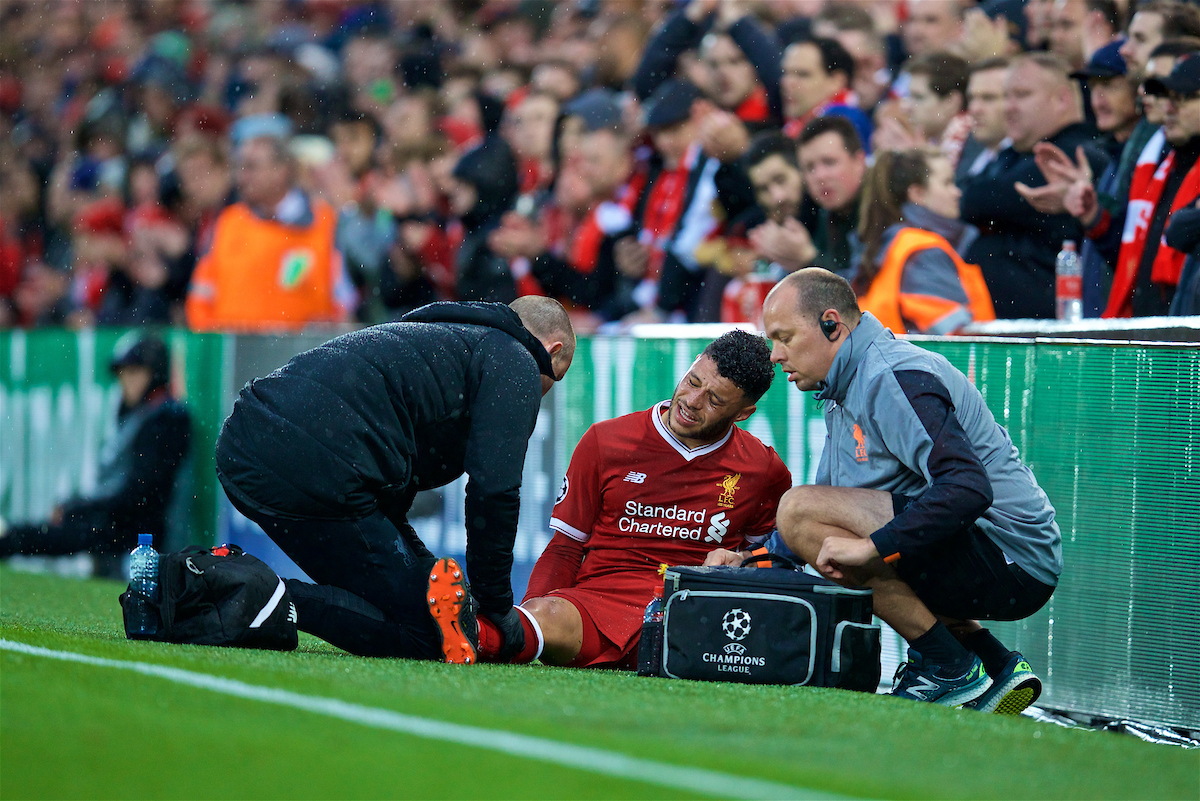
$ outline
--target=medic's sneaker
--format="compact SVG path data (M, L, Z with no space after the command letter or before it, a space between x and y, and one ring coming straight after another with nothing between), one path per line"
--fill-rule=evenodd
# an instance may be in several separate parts
M908 661L900 665L896 673L894 686L891 695L911 700L931 702L946 706L957 707L975 700L987 691L991 683L980 659L972 654L973 660L968 670L960 676L947 678L938 675L935 665L925 664L918 653L910 649Z
M442 558L435 563L429 575L427 598L431 614L441 633L444 662L459 664L473 664L477 661L478 641L478 624L475 612L475 603L471 595L468 582L457 562L451 558Z
M1037 700L1042 690L1042 684L1020 652L1013 652L1001 673L992 680L992 686L981 696L966 706L981 712L1008 715L1018 715Z

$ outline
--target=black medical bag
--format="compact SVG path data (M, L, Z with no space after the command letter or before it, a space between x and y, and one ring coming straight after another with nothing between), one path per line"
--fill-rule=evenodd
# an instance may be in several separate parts
M872 594L869 589L847 588L793 567L671 567L665 571L661 624L645 624L639 651L639 675L760 684L810 685L875 692L880 678L880 627L872 619Z

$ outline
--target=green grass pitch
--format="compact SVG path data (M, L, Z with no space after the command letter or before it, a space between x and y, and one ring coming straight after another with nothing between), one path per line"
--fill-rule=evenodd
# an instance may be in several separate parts
M433 720L592 748L686 769L697 768L794 787L798 798L827 794L871 798L1200 798L1200 753L1144 743L1122 735L1060 728L1031 722L841 691L641 679L633 675L525 666L459 666L352 657L305 635L297 652L278 653L129 642L122 636L117 583L17 573L0 567L0 639L122 662L142 662ZM277 704L232 696L108 666L64 661L5 649L0 652L0 798L447 798L675 798L719 795L522 756L374 727Z

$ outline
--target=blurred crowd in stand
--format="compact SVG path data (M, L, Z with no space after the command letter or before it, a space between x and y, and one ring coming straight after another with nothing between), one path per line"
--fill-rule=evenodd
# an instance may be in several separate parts
M1055 317L1055 256L1069 239L1082 257L1084 316L1123 317L1200 312L1200 6L1174 0L646 0L429 0L7 0L0 10L0 327L176 324L197 330L288 331L316 323L377 324L436 299L507 301L530 293L560 298L582 331L619 330L634 322L759 322L764 295L783 274L807 266L822 266L850 279L864 307L897 332L953 333L974 320Z

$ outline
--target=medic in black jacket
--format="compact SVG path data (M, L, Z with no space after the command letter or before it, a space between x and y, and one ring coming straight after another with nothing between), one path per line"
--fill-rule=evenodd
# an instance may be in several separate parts
M568 370L576 341L562 305L548 298L527 297L507 306L489 303L435 303L413 311L397 323L378 325L339 337L297 356L274 373L245 385L215 445L218 476L232 504L258 524L318 585L288 581L301 629L359 655L474 661L473 646L449 640L473 637L470 600L431 609L431 569L458 570L452 560L435 560L405 519L416 492L449 484L466 472L467 567L480 612L510 634L508 648L521 648L523 637L513 600L510 578L524 459L543 396ZM447 575L442 584L457 584L461 576Z

